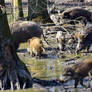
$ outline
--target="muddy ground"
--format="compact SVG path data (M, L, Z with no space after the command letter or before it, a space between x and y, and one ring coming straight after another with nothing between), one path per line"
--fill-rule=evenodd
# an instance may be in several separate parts
M55 79L58 79L62 73L64 68L65 67L70 66L76 63L77 62L78 62L85 59L92 59L92 48L91 48L89 53L86 53L85 50L80 53L81 54L76 55L75 51L77 43L75 43L68 45L67 42L69 39L68 40L69 33L68 35L66 31L65 34L66 32L66 44L65 51L61 52L63 51L58 50L55 36L56 36L57 31L65 31L59 26L51 26L43 25L45 26L40 26L43 28L44 32L44 34L46 38L49 43L49 45L45 44L47 43L43 40L43 37L42 39L44 44L45 50L45 51L41 57L42 58L38 59L34 57L32 57L28 54L27 49L26 50L28 44L26 43L21 44L19 49L18 50L18 54L21 60L24 61L24 62L27 66L32 75L34 82L33 88L37 89L41 89L41 88L45 90L44 92L85 92L83 91L87 92L91 92L89 86L89 82L88 78L85 78L84 82L87 86L87 88L86 89L82 87L79 84L78 89L74 89L73 86L74 88L74 81L70 81L64 85L64 89L62 84L58 84L57 80ZM69 25L67 25L66 28L69 32L70 33L72 33L73 31L80 30L75 28L77 27L72 27ZM36 82L35 79L35 78L37 78ZM82 29L81 27L80 31Z

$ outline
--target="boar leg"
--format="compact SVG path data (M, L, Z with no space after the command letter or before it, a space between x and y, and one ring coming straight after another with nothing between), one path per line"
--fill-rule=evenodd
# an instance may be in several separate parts
M31 55L33 58L35 55L32 50Z
M87 47L87 52L89 52L90 46L89 44Z
M59 43L59 40L57 39L56 38L56 42Z
M75 88L77 88L79 80L80 79L75 79Z
M83 79L80 79L80 84L84 87L86 88L86 85L83 84Z
M58 50L59 48L59 40L57 38L56 41L58 45Z
M66 45L62 44L62 51L64 51L65 46Z
M92 92L92 80L91 78L90 84L91 92Z

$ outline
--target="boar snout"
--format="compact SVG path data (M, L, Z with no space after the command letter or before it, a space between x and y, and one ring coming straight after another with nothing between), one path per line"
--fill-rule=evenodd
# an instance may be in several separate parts
M58 82L62 84L64 83L64 80L58 79L57 80Z
M60 76L60 78L58 80L59 82L63 84L64 83L68 81L69 80L71 80L71 76L65 76L64 75Z

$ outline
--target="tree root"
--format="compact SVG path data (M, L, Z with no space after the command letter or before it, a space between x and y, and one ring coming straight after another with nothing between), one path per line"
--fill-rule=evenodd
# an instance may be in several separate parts
M17 89L22 89L32 87L32 80L31 76L24 63L20 61L16 54L17 53L13 51L16 51L14 50L13 46L10 41L2 40L4 41L2 45L2 52L1 50L2 54L2 57L0 57L0 89L2 90L9 89L13 90L15 89L19 90Z
M1 76L3 77L0 77L0 89L2 90L9 89L14 90L15 89L20 90L18 89L23 89L27 88L32 87L32 79L28 73L25 72L27 71L21 70L17 71L15 70L9 71L7 68L6 72ZM21 72L21 73L20 74L20 72Z

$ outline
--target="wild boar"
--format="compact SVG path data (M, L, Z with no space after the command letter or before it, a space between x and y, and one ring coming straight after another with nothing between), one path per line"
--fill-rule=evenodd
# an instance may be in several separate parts
M80 83L83 87L87 87L83 84L83 80L87 75L88 77L88 73L92 68L92 60L91 59L87 59L85 60L84 60L80 62L79 62L74 65L70 67L66 67L63 72L62 76L63 77L58 80L62 83L64 83L70 80L75 80L75 88L77 88L79 81Z
M77 19L75 20L79 20L83 22L84 22L85 26L87 21L90 22L92 22L92 13L89 11L85 9L77 7L73 8L70 8L64 11L64 13L63 11L61 15L62 19L68 20L67 19L73 20Z
M87 52L89 52L90 47L92 43L92 26L90 26L86 27L82 32L81 31L78 37L78 43L76 49L76 53L77 53L82 50L85 49L87 49Z
M56 39L58 46L58 47L62 52L64 50L65 46L65 35L62 31L58 31L56 35Z
M75 38L73 34L69 36L68 44L73 44L75 42Z
M68 44L73 44L77 42L78 42L78 37L82 36L80 34L80 32L75 32L71 34L68 41Z
M16 50L18 48L20 43L25 42L29 39L33 37L39 37L40 38L42 34L43 36L43 31L39 25L37 23L28 21L17 21L11 24L10 25L11 34L13 35L14 43Z
M88 74L89 76L90 84L91 92L92 92L92 69L91 69Z
M27 49L29 53L33 56L37 56L40 57L41 56L43 51L44 51L44 47L42 42L40 38L36 37L34 37L28 40L28 42L29 44Z

